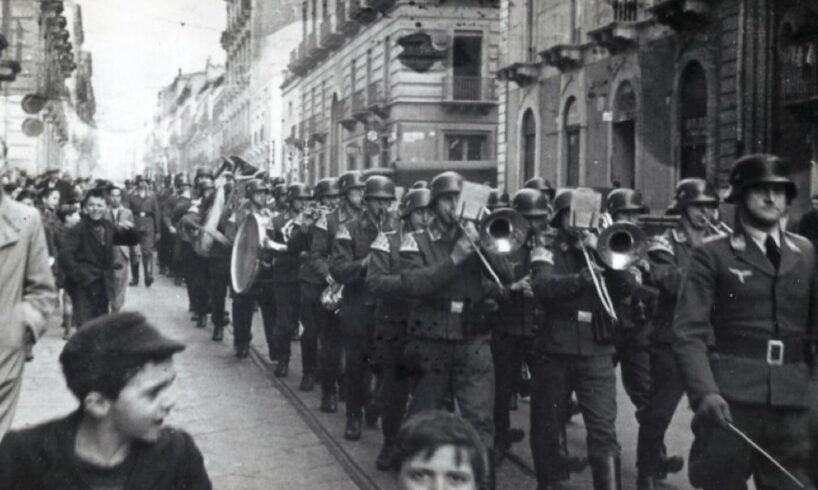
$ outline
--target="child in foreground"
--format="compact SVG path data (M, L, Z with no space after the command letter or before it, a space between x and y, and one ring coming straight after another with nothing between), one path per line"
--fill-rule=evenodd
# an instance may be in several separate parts
M22 430L8 433L0 444L0 489L78 490L83 489L161 489L210 490L211 486L201 454L190 436L183 431L163 426L175 403L170 388L176 377L172 355L184 350L184 345L162 336L141 314L124 312L97 318L85 324L67 343L60 357L67 385L80 402L78 409L66 417Z

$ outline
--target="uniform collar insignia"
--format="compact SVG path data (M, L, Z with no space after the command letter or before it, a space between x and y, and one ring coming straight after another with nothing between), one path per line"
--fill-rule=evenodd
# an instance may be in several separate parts
M413 233L406 233L402 238L400 248L400 252L419 252L419 248Z
M389 242L386 236L383 232L379 232L375 239L372 243L370 247L373 250L381 251L385 253L389 253L390 248L389 247Z
M338 227L335 237L336 240L352 240L351 235L346 225L342 223Z

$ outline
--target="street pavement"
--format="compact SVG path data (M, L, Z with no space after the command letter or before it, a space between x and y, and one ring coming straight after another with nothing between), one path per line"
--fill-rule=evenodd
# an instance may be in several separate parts
M375 470L374 463L381 441L380 429L366 428L361 441L349 442L342 437L345 420L343 403L335 415L319 412L320 395L318 387L311 393L299 392L298 385L301 376L299 348L294 344L289 377L282 379L273 378L259 315L254 320L254 338L251 359L238 360L234 356L230 331L221 344L211 341L212 325L205 330L195 328L189 318L185 288L173 286L166 278L160 278L149 290L142 286L130 288L125 309L141 311L166 334L187 343L188 349L177 357L179 376L176 383L178 402L169 422L192 433L204 456L214 488L234 490L293 488L328 489L376 488L395 489L394 475ZM57 359L64 343L56 321L47 336L36 345L34 361L27 365L21 401L14 426L21 427L62 415L74 409L77 403L65 387ZM633 408L620 385L618 399L619 413L617 425L622 451L622 465L625 488L635 488L635 452L637 428ZM513 457L498 469L498 489L503 490L535 489L528 438L513 447ZM690 431L690 412L683 400L667 436L668 453L687 455L692 438ZM585 454L585 434L580 416L576 416L568 429L570 449L577 454ZM524 400L512 415L512 426L528 428L529 406ZM590 469L563 485L566 490L591 488ZM662 488L688 490L686 470L667 479Z

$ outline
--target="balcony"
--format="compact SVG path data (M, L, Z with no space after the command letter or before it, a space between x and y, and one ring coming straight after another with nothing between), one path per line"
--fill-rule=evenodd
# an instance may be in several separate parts
M668 26L678 31L684 31L698 28L706 24L713 6L714 0L655 0L654 4L649 10L654 16L658 23Z
M367 106L366 93L366 89L359 89L352 94L352 101L351 114L354 119L361 121L365 121L369 113Z
M376 115L382 119L386 119L388 117L387 98L384 82L382 81L377 81L369 84L367 92L367 107L368 111Z
M468 112L487 114L496 104L495 79L491 78L456 76L446 76L443 81L442 99L445 107L451 111Z
M316 32L312 32L307 35L305 42L301 44L302 54L302 59L306 69L308 70L314 67L323 57L326 53L326 51L318 45L318 36Z
M342 125L346 129L349 131L353 131L357 125L358 121L352 117L351 106L348 99L344 99L339 102L339 111L342 116L338 119L338 123Z
M529 85L537 81L539 77L539 63L513 63L498 70L498 80L505 81L512 81L521 87Z
M342 34L333 30L332 22L330 18L326 18L321 22L320 31L320 43L321 47L328 51L339 48L344 43L344 38Z
M347 8L346 1L358 1L356 0L338 0L336 12L336 31L341 33L349 37L354 36L360 30L360 25L349 16L349 11Z
M392 8L395 4L397 0L370 0L371 7L380 12L385 13Z
M290 61L287 68L293 75L298 76L302 76L306 71L302 56L303 48L302 49L303 43L291 51L290 56Z
M648 16L643 4L636 0L611 0L608 5L602 4L598 6L600 10L596 14L596 19L595 23L598 27L588 32L589 37L599 45L614 53L618 52L636 45L638 38L638 27L641 22L647 20Z
M308 142L311 147L314 147L316 143L324 143L328 132L327 127L326 120L323 115L313 115L307 119L307 134Z
M348 0L349 6L349 14L350 18L362 25L370 24L376 20L378 15L378 10L371 5L378 2L374 0Z
M811 64L806 62L800 63L786 63L781 67L780 74L781 97L784 104L796 117L814 123L818 123L818 64L813 60ZM813 50L818 50L818 39L813 44Z

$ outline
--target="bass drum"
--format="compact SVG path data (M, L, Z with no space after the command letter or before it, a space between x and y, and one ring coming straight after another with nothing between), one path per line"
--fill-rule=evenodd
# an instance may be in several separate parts
M263 242L266 236L266 231L261 219L257 215L250 213L240 226L233 244L231 259L231 281L234 291L240 294L249 290L254 284L259 276L262 265Z

